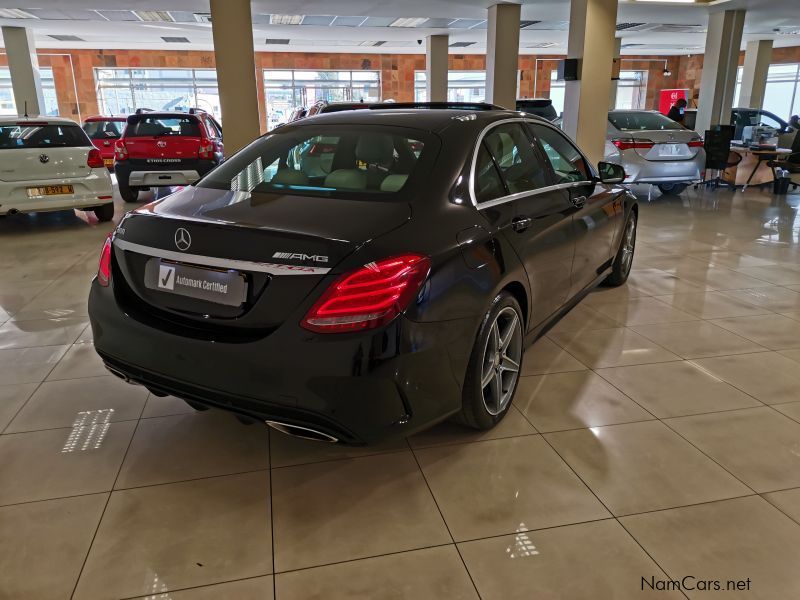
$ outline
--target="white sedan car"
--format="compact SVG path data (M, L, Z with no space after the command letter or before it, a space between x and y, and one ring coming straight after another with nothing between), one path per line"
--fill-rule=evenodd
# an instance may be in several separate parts
M70 119L47 117L0 117L0 217L11 214L76 209L94 212L99 221L110 221L114 214L112 181L100 154L81 127Z

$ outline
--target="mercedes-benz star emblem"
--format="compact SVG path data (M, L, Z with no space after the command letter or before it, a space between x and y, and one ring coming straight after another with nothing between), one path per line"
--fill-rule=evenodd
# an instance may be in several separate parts
M182 251L186 251L191 245L191 237L188 231L184 228L178 228L175 233L174 240L175 244L178 249Z
M39 159L40 162L44 164L48 162L49 162L49 156L45 154L40 154Z

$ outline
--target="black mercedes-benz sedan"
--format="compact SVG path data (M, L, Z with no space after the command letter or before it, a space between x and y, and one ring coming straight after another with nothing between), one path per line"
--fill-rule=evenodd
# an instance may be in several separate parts
M198 409L216 407L302 437L356 444L407 435L450 417L474 428L489 429L509 411L521 372L524 348L598 283L620 285L628 278L634 250L638 210L635 198L622 186L623 170L603 162L597 171L563 132L537 117L491 107L415 109L399 105L323 115L286 125L254 141L193 185L128 214L106 241L88 305L96 349L111 372L158 395L174 395Z

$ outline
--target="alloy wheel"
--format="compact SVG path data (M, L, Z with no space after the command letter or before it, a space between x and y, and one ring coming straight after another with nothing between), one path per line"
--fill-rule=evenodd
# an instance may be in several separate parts
M496 316L492 324L486 343L482 362L481 379L482 398L487 411L494 416L503 412L511 401L519 374L523 345L522 327L519 315L513 307L505 306Z
M630 271L634 252L636 233L636 219L632 215L627 224L623 239L621 261L622 271L625 275Z

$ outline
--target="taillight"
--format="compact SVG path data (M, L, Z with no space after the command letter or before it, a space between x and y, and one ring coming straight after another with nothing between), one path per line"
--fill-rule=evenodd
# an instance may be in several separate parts
M359 331L379 327L389 322L404 310L417 295L430 270L430 258L417 254L405 254L370 263L337 279L330 286L310 309L301 323L301 327L320 333L335 333Z
M111 276L111 258L112 234L109 233L102 248L98 267L97 278L98 284L103 287L107 287L109 285Z
M636 149L651 149L656 144L652 141L648 140L626 139L614 139L612 142L614 146L621 150Z
M692 140L687 143L688 147L695 148L700 148L704 147L704 142L701 138L697 140Z
M103 159L99 150L93 147L89 152L87 159L87 166L91 168L103 168L105 165Z
M115 149L114 147L115 155L115 159L118 161L122 161L127 160L128 156L128 151L124 139L118 139L115 143Z
M207 139L200 139L200 145L198 151L198 157L201 159L213 159L216 147L215 143L211 140Z

